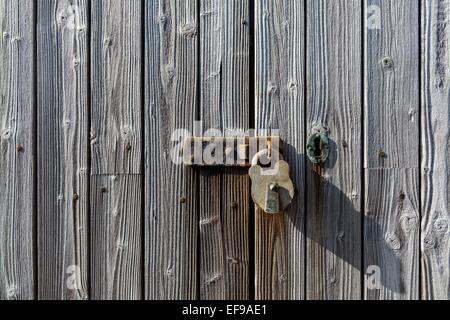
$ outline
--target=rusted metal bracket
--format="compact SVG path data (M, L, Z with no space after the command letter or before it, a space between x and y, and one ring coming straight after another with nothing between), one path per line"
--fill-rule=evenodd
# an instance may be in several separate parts
M265 137L192 137L185 140L183 148L183 155L184 163L189 166L208 167L229 166L250 167L249 171L249 175L252 181L251 195L254 202L260 209L269 214L276 214L285 210L292 201L294 196L294 186L289 174L289 166L287 162L283 160L283 143L279 137L263 136Z

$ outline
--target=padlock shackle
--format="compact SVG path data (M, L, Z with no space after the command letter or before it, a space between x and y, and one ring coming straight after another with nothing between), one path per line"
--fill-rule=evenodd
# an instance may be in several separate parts
M265 149L264 149L255 154L256 155L252 158L251 165L251 166L255 166L258 165L259 159L264 156L266 156L272 162L271 156L270 158L269 155L269 149L267 148ZM284 159L282 154L278 152L279 158L278 160L284 160Z

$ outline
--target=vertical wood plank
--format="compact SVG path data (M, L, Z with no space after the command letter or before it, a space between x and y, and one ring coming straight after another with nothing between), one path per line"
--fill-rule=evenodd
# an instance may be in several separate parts
M422 25L422 114L422 156L421 173L422 177L421 194L422 203L421 276L422 299L450 300L450 235L449 231L450 217L450 188L449 184L450 164L449 142L450 138L449 120L450 114L449 108L450 64L450 36L448 22L450 15L450 2L442 0L427 0L422 2L422 13L421 17Z
M87 241L88 223L87 219L88 205L88 98L87 22L88 9L86 1L50 0L37 1L37 84L37 129L38 179L38 299L88 299L87 270Z
M364 268L379 268L382 283L374 288L366 285L365 294L366 299L416 299L419 295L419 220L418 180L419 152L419 122L418 118L419 106L419 1L399 0L365 0L366 10L369 6L380 9L381 28L365 28L365 122L365 191Z
M145 188L145 299L198 299L198 278L197 247L198 225L197 176L193 169L171 162L171 151L174 145L171 141L173 130L186 129L192 132L197 108L197 52L198 39L197 0L146 1L145 46Z
M330 143L330 157L324 165L313 165L308 159L307 172L307 195L306 226L307 234L306 273L307 299L315 300L320 299L332 300L337 299L360 299L361 293L361 189L361 106L361 66L362 62L361 21L361 0L308 0L307 5L307 102L307 128L308 136L312 135L317 127L328 128Z
M96 175L91 177L91 201L92 205L91 212L91 280L91 296L93 300L106 299L140 299L142 282L141 255L142 234L141 230L141 175Z
M234 0L224 2L216 0L200 0L200 29L201 89L200 114L204 131L214 129L221 131L216 135L234 136L243 135L249 124L249 93L248 89L249 67L249 30L248 1ZM227 169L225 174L222 169L202 169L200 176L200 226L200 298L205 300L218 299L240 300L249 298L249 240L248 236L249 226L249 179L244 169Z
M141 45L141 13L141 0L118 1L112 0L92 0L92 59L92 89L91 126L92 174L112 174L127 173L134 174L141 173L141 109Z
M141 299L142 274L141 227L141 207L142 141L143 132L142 121L142 45L142 0L123 1L105 0L93 0L91 4L92 38L91 62L92 78L91 137L91 262L91 289L93 299ZM106 189L113 188L113 194L107 197L98 195L100 184L105 184Z
M270 216L257 209L255 215L255 299L304 299L304 267L305 263L304 210L305 172L304 151L304 98L305 58L304 1L290 0L279 1L259 0L255 2L255 105L256 127L259 133L269 133L274 129L279 129L281 136L285 143L285 158L290 165L290 173L297 190L295 199L286 212L278 215Z
M34 65L33 61L34 51L34 2L25 0L0 0L0 178L0 299L34 299L35 274L33 261L34 235L33 211L34 197L33 189L34 167L33 121L34 117Z
M375 168L366 169L366 186L367 184L365 219L364 261L367 272L365 290L365 298L369 300L383 300L418 299L419 281L418 248L419 205L419 181L417 168L397 168L393 169ZM374 275L375 279L370 279L370 275Z

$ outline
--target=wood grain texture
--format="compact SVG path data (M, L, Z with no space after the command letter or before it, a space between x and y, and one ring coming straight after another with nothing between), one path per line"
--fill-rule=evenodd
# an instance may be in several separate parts
M369 300L419 299L419 257L418 253L419 235L419 199L418 168L402 169L398 168L386 169L366 169L366 183L367 189L365 211L366 218L365 223L364 260L366 269L369 271L366 276L365 298ZM380 280L380 284L374 283L370 277L373 271L377 272L376 277Z
M370 6L378 6L381 11L381 29L375 29L365 28L365 42L364 46L365 54L365 104L366 108L365 117L365 143L366 147L365 167L375 168L382 167L386 168L393 167L405 168L418 167L419 146L418 142L419 82L419 6L417 1L403 0L365 0L366 8Z
M198 37L197 0L180 0L172 1L145 1L146 12L145 37L147 45L145 51L145 204L145 299L198 299L198 265L197 261L198 213L197 175L192 168L175 164L171 159L171 151L174 145L171 141L172 132L177 129L186 129L192 132L197 107L197 78L198 74L197 53Z
M255 215L255 299L304 299L305 255L304 218L305 164L303 156L304 152L304 98L305 58L304 2L295 0L275 1L261 0L255 2L255 121L258 134L270 133L272 129L279 129L285 148L284 157L290 165L291 178L298 190L293 202L284 214L270 216L257 209Z
M0 179L0 299L34 299L35 274L33 259L34 238L33 207L35 197L34 193L33 180L35 173L33 136L34 94L33 90L34 80L34 65L33 60L34 50L34 2L25 0L0 0Z
M214 129L220 132L211 135L240 136L249 124L249 29L248 0L234 0L228 1L210 0L200 0L200 59L201 81L200 114L204 131ZM249 298L249 179L246 175L246 169L234 169L221 170L223 169L201 169L199 182L200 210L200 300L223 299L240 300Z
M419 154L419 122L418 118L419 106L419 5L418 1L366 0L366 6L379 6L381 17L380 29L365 28L365 100L365 191L366 197L364 229L364 268L374 266L380 268L382 282L379 289L370 288L366 282L365 299L413 299L419 297L419 240L417 224L419 220L418 180Z
M126 175L95 175L91 177L91 285L91 298L95 300L102 299L142 299L142 258L141 204L142 200L141 183L141 175Z
M142 285L143 279L141 242L143 237L141 219L142 170L141 166L142 150L142 83L142 27L142 4L141 0L120 1L108 0L104 1L92 0L91 5L92 34L91 39L91 81L92 95L91 118L91 241L91 294L93 299L142 299ZM106 187L106 192L98 191Z
M89 201L88 186L88 153L89 143L88 112L87 35L87 2L83 0L78 1L58 0L45 0L37 2L37 115L38 192L38 299L88 299L87 260L88 205Z
M92 0L91 63L92 77L91 81L92 87L91 128L92 174L120 174L124 173L141 174L141 129L141 89L142 83L141 66L142 62L141 51L142 42L141 37L142 12L140 0L119 1L113 0Z
M450 217L450 152L449 147L450 135L449 122L450 112L449 108L450 66L450 33L449 29L450 7L450 2L442 0L428 0L422 2L422 86L422 138L422 156L421 173L422 177L421 194L422 205L421 260L421 285L422 299L439 300L450 300L450 235L449 231Z
M307 136L313 135L315 127L326 127L329 133L331 155L325 165L313 165L309 160L307 167L307 188L306 231L307 235L306 274L307 299L317 300L360 299L361 295L361 176L361 111L362 107L361 90L361 65L362 61L361 42L361 1L357 0L309 0L307 4L307 116Z

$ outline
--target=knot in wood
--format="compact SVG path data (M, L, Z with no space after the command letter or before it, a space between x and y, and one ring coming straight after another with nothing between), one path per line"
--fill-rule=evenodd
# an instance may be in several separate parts
M229 263L234 265L239 263L240 262L236 259L232 257L229 257L228 255L227 259L229 262Z
M434 237L429 235L427 236L426 236L423 242L423 246L428 249L434 249L436 246L436 242Z
M3 139L8 139L10 138L12 134L10 129L5 129L1 132L3 133L1 134Z
M197 30L196 25L193 23L187 23L180 28L180 33L183 37L187 38L191 38L195 36L196 36Z
M437 219L434 223L434 230L438 233L443 234L447 233L448 229L448 221L445 219Z
M6 293L8 301L9 300L17 300L18 298L17 290L16 286L10 286L9 288L8 286Z
M394 67L394 63L392 59L390 57L386 57L384 58L383 58L381 62L383 67L383 68L388 69L392 69Z
M406 214L401 217L400 219L400 223L405 233L410 233L415 230L416 230L418 218L413 214L411 212L410 214Z
M291 92L295 92L297 89L297 83L295 82L291 82L289 85L289 89Z
M388 234L386 237L387 246L393 250L400 250L401 248L401 244L400 240L396 235L392 234Z

